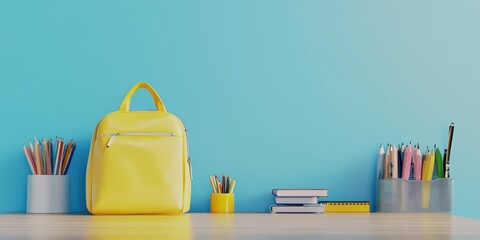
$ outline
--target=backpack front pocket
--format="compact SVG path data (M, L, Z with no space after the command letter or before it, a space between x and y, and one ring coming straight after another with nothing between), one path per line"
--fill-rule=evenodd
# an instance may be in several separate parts
M120 132L101 135L95 143L95 159L103 159L93 163L93 170L92 201L94 210L98 213L116 213L120 214L161 212L166 213L178 213L182 210L183 198L184 175L183 168L183 144L181 136L177 136L172 132Z

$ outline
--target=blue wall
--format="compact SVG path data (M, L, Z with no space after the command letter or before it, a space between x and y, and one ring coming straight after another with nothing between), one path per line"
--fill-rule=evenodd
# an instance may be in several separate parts
M277 187L324 187L329 189L329 200L374 200L373 176L377 149L380 143L420 142L422 146L437 144L445 148L449 123L454 120L456 127L452 155L452 175L456 179L454 214L480 218L477 172L480 168L479 153L480 51L480 2L466 1L255 1L0 1L0 78L1 84L0 212L25 212L26 178L29 170L21 149L22 144L33 138L61 136L78 140L78 148L71 166L74 212L84 212L84 177L91 134L102 116L116 109L129 88L137 81L147 81L155 87L165 102L168 110L181 118L189 130L189 139L193 168L192 212L207 211L210 190L208 175L228 173L236 177L236 208L242 212L267 211L273 200L271 189ZM134 98L136 110L153 107L145 91Z

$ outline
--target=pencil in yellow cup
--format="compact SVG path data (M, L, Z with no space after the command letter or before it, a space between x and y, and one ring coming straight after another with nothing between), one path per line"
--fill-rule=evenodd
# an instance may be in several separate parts
M229 190L229 193L233 193L234 188L235 186L236 180L233 180L233 181Z
M215 175L210 177L210 183L212 187L213 191L210 196L210 213L234 213L234 196L233 192L235 185L235 180L232 181L231 176L221 176L221 180Z
M233 181L231 176L226 176L228 177L223 176L221 182L219 179L216 175L212 175L214 176L209 176L210 182L213 192L213 193L218 194L225 193L233 193L233 192L235 185L236 180L234 178Z
M218 182L216 176L210 176L210 182L212 186L213 192L214 193L219 193L218 190Z

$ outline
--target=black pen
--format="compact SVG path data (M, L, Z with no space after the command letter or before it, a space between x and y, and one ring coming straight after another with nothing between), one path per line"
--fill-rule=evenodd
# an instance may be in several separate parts
M445 166L446 166L445 171L445 178L450 178L450 173L449 175L450 169L450 165L451 147L453 138L454 128L454 124L453 121L450 125L449 129L449 133L447 150L447 154Z

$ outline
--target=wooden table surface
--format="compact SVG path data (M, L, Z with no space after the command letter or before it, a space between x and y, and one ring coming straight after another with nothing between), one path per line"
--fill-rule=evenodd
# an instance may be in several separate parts
M445 214L387 214L383 213L359 214L285 214L251 213L223 214L193 213L184 215L166 216L108 216L23 214L0 215L0 239L140 239L406 239L410 240L417 239L480 239L480 220L464 218Z

